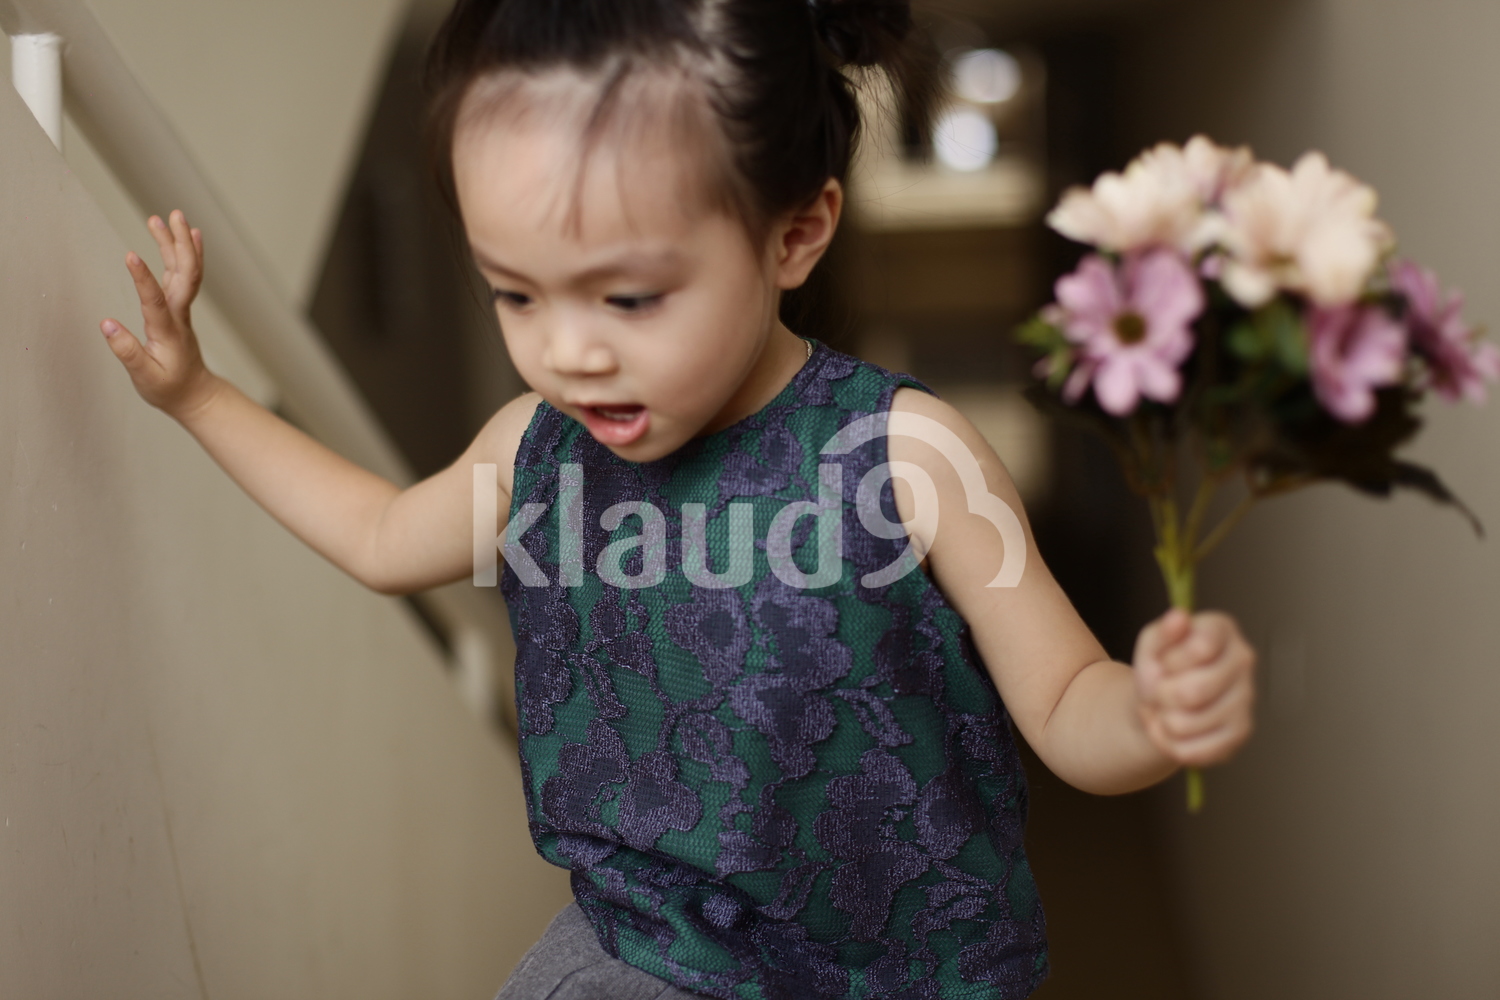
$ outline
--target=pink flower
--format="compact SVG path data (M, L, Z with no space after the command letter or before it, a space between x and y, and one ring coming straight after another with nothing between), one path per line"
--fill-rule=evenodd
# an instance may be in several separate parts
M1427 360L1428 370L1423 388L1431 388L1450 403L1465 397L1475 403L1483 403L1487 397L1486 380L1500 380L1500 347L1488 342L1476 342L1477 332L1462 318L1463 296L1456 292L1445 300L1438 279L1433 272L1408 261L1392 263L1389 269L1391 285L1408 303L1407 322L1415 350Z
M1056 289L1058 308L1054 314L1068 339L1079 346L1080 360L1064 385L1063 397L1069 404L1077 401L1091 381L1101 407L1115 416L1125 416L1135 408L1141 396L1168 403L1176 400L1181 388L1180 364L1191 352L1194 341L1191 326L1205 306L1202 290L1189 265L1176 252L1157 250L1127 259L1120 270L1098 255L1086 257L1076 272L1059 280Z
M1375 307L1340 306L1312 309L1307 318L1310 341L1310 358L1315 395L1328 411L1345 423L1355 424L1363 422L1373 414L1375 406L1374 388L1396 383L1401 379L1407 347L1406 329L1383 310Z

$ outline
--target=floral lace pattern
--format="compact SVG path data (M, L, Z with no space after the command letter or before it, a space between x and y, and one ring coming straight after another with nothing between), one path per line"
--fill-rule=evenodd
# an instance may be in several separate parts
M656 462L633 464L617 458L576 423L543 402L518 453L512 515L530 502L549 506L519 541L551 583L528 587L507 567L502 582L516 636L522 762L532 836L545 859L572 870L575 895L609 953L687 990L728 1000L841 997L1006 1000L1031 994L1047 972L1043 916L1022 844L1027 789L1004 707L978 660L963 621L921 571L869 590L859 580L899 557L903 544L865 532L854 510L855 490L865 473L886 461L883 438L836 458L820 455L825 442L852 419L888 411L895 389L914 382L819 345L801 373L762 411ZM599 526L602 513L617 503L646 500L666 516L667 576L656 586L624 590L589 572L577 587L562 585L559 505L566 465L582 466L582 565L593 568L606 547L641 531L632 517L612 533ZM764 541L770 520L788 502L817 500L822 461L843 465L844 568L838 583L815 590L796 590L770 572ZM744 587L720 589L693 586L681 570L683 504L707 508L706 544L710 566L727 565L729 503L754 506L756 572ZM818 543L809 516L793 532L794 559L810 565ZM620 564L626 575L642 572L638 546ZM888 482L881 505L895 512Z

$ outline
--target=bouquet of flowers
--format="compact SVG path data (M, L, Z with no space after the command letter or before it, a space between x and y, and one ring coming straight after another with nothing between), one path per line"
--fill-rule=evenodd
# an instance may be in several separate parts
M1182 147L1164 143L1144 153L1120 173L1106 173L1089 189L1070 189L1047 219L1056 232L1093 248L1075 271L1056 282L1056 300L1017 332L1021 341L1040 353L1028 395L1039 407L1085 423L1111 443L1132 489L1148 498L1156 533L1155 555L1173 605L1193 609L1195 568L1257 501L1320 481L1341 481L1367 493L1387 497L1396 486L1414 489L1463 513L1482 536L1482 526L1432 471L1393 454L1422 426L1414 410L1430 390L1446 400L1485 401L1488 381L1500 380L1500 349L1464 321L1460 295L1446 294L1432 272L1393 256L1393 232L1376 216L1377 194L1314 151L1289 170L1253 159L1248 149L1223 149L1200 135ZM1217 490L1234 479L1245 483L1244 497L1215 525L1206 524ZM1189 809L1201 805L1201 775L1188 772Z

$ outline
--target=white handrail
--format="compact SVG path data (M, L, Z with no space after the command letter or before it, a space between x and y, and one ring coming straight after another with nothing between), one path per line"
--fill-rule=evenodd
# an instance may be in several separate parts
M141 205L182 209L211 239L212 266L205 271L204 289L275 383L287 416L341 454L402 486L413 482L414 475L312 324L283 298L261 260L159 108L145 92L83 0L0 0L0 24L8 34L56 33L64 40L63 78L66 111L130 195ZM470 705L487 718L495 718L496 699L503 688L495 674L509 659L510 639L502 608L464 581L425 593L422 601L451 636L459 686ZM514 718L506 704L504 719Z
M19 94L59 151L62 146L63 106L62 101L61 39L54 33L19 34L12 37L12 81Z

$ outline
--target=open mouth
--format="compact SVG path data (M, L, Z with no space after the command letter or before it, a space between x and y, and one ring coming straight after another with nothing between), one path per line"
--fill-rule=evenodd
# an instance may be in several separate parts
M601 405L580 407L586 426L594 438L602 444L620 446L627 445L641 438L649 427L649 413L643 405L620 404L616 405Z

